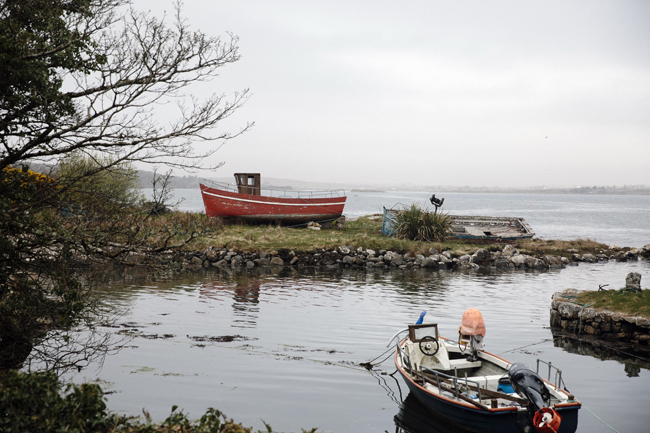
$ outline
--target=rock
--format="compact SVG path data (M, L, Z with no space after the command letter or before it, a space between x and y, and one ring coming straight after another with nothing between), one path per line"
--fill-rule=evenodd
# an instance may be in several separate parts
M430 268L437 269L438 267L438 261L431 258L432 257L427 257L422 261L421 266L423 268Z
M580 253L579 252L579 250L571 248L572 249L566 249L567 253L576 254Z
M494 263L494 267L499 270L506 270L511 269L515 267L507 258L498 258Z
M466 255L462 255L459 259L460 263L464 265L469 265L469 264L471 261L471 256L467 254Z
M491 256L489 251L485 249L482 248L478 250L472 255L472 262L474 263L481 264L486 262L490 260Z
M624 253L624 256L626 260L637 260L637 253L635 250L631 250Z
M641 274L634 272L632 272L627 275L626 280L624 291L629 292L641 292L641 288L640 284L641 280Z
M273 257L270 262L271 266L284 266L284 262L281 258L276 256L277 257Z
M525 255L517 254L519 255L515 255L510 258L510 262L517 267L524 267L526 262L526 257Z
M348 247L344 246L339 246L338 250L340 254L345 255L351 254L350 253L350 249Z
M246 267L249 269L253 268L255 267L255 263L252 261L247 261L246 263Z
M440 254L445 257L449 260L453 259L452 258L451 253L449 251L445 251Z
M342 262L343 264L350 265L354 264L355 260L354 258L348 255L347 255L343 257Z
M296 256L295 256L291 259L290 264L291 265L293 265L299 261L299 258Z
M215 262L219 260L220 256L220 251L215 249L209 248L204 253L206 257L207 260L211 262Z
M270 264L270 260L268 258L264 257L259 259L259 266L269 266Z
M582 255L582 261L593 263L597 261L596 257L592 254L588 253Z
M640 249L639 254L640 255L646 258L650 259L650 244L646 245Z
M200 257L194 256L193 256L190 261L190 265L198 267L201 266L203 262Z
M513 256L517 254L518 254L518 250L514 247L511 245L506 245L502 251L502 255L509 257Z
M373 256L377 253L374 250L368 249L367 248L366 252L368 256Z

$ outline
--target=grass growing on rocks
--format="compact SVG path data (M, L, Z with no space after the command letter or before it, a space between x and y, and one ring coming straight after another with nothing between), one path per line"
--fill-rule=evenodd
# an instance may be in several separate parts
M616 290L608 290L604 291L590 291L581 293L576 299L576 302L580 304L588 304L591 308L605 309L632 315L650 318L650 290L643 290L640 292L623 292Z
M521 253L540 256L549 255L571 257L573 253L566 252L570 249L578 250L580 254L590 253L597 254L607 250L608 246L586 239L579 239L572 241L558 241L532 240L513 242L480 242L451 238L443 242L423 242L384 236L381 233L381 216L373 215L346 222L342 229L311 230L304 228L294 228L271 225L265 226L251 226L240 224L222 224L208 236L199 237L186 245L184 249L201 251L210 246L224 247L243 252L266 251L285 249L300 251L334 248L343 245L373 249L377 251L382 249L396 251L413 255L420 254L427 255L432 247L436 252L449 251L455 257L473 253L480 248L485 248L491 251L501 251L506 243L514 245ZM206 224L219 225L214 219L206 218Z

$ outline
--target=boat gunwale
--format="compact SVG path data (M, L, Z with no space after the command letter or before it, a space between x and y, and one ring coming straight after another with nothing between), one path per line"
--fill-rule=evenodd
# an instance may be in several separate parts
M286 199L308 199L331 198L347 198L346 194L344 189L324 190L285 190L269 188L259 188L260 195L248 194L239 193L239 189L237 185L226 183L210 181L211 186L200 183L201 190L208 189L225 192L230 194L243 195L249 195L253 197L262 197ZM278 192L276 193L285 194L285 197L270 195L262 195L262 191ZM298 194L298 197L286 197L287 193L292 194ZM301 197L300 194L309 194L311 197ZM313 197L314 194L320 194L320 197Z

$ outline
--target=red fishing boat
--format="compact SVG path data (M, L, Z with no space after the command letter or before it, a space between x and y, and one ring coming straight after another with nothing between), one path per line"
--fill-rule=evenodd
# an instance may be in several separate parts
M346 200L345 191L290 191L264 190L265 196L262 193L260 173L235 173L236 186L217 183L212 187L200 184L201 191L207 216L238 219L250 222L279 222L285 224L305 224L309 222L331 222L341 217Z

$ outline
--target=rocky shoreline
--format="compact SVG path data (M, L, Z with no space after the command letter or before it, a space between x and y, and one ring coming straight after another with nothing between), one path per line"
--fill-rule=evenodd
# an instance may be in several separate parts
M611 254L581 254L576 250L567 250L573 258L551 255L537 256L522 254L512 245L506 245L501 251L492 251L482 248L473 253L455 257L448 251L437 251L431 247L426 256L422 254L415 255L393 251L365 249L361 247L341 246L337 248L308 251L295 251L287 249L280 249L276 251L240 252L223 247L209 247L201 252L190 252L185 259L187 264L196 268L254 268L274 266L310 267L374 268L393 269L424 268L432 270L482 270L493 271L558 269L581 262L616 261L630 261L650 258L650 245L624 252L610 246Z
M630 350L650 354L650 319L611 311L592 308L587 305L580 304L575 301L581 291L574 289L569 289L555 293L552 298L550 317L551 328L557 331L561 330L562 335L574 337L585 336L587 341L611 343Z

